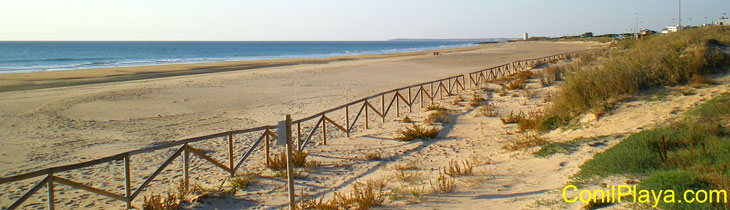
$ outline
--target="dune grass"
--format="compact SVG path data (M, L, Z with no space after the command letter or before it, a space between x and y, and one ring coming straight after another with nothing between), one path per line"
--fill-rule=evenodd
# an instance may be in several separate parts
M394 138L396 139L404 141L409 141L417 139L429 139L433 138L437 136L440 130L441 129L433 128L428 128L424 126L420 126L414 123L413 122L412 127L407 127L407 125L404 129L399 131L397 136Z
M612 175L623 175L644 178L638 188L653 190L663 190L672 189L676 192L683 192L688 189L698 189L711 190L730 189L730 143L730 94L726 93L688 111L684 117L666 125L643 131L628 137L613 147L601 153L596 154L593 158L582 165L579 172L573 178L573 182L580 184L589 182ZM665 204L660 204L660 208L667 209L684 209L689 208L708 209L722 208L726 206L715 204Z
M719 73L728 63L728 57L720 51L721 45L730 45L730 27L712 26L687 29L680 32L663 35L652 35L640 40L627 40L618 42L605 51L598 51L581 54L577 60L571 64L561 66L563 71L559 77L564 78L564 82L560 85L559 90L543 119L551 129L567 124L570 120L578 115L588 112L592 113L599 117L611 109L614 104L632 97L641 91L657 87L681 85L696 81L701 81L705 74Z

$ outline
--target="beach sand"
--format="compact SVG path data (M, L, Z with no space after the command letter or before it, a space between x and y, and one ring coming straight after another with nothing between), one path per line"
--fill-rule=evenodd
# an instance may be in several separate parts
M426 52L384 56L367 56L319 61L235 62L207 64L192 64L58 72L0 75L0 87L19 90L0 93L0 140L4 146L0 152L0 177L61 165L81 162L170 141L212 133L274 124L288 114L297 119L386 90L482 69L513 61L587 49L602 44L575 42L518 42L485 45L448 52L443 50L439 57ZM343 186L361 175L383 166L386 162L367 162L363 164L351 164L363 155L354 151L385 151L390 160L419 159L423 156L413 156L406 152L427 146L425 142L406 143L388 140L401 125L393 122L375 126L381 128L363 131L356 137L339 141L333 140L332 146L317 146L314 151L326 156L328 150L344 157L324 159L324 166L332 169L311 177L312 181L301 183L321 187L312 187L312 192L336 186ZM123 192L120 161L57 175L119 193ZM58 186L66 193L56 195L57 205L63 208L111 208L124 207L123 203L66 187ZM165 150L132 158L133 186L138 185L174 151ZM266 200L256 205L275 207L286 200L279 188L280 180L269 178L269 186L254 186L254 195L241 195L247 199ZM226 177L226 173L195 158L192 164L194 182L209 186L215 186ZM174 181L180 178L178 160L153 183L151 191L158 192L171 188ZM31 186L33 180L0 186L3 197L0 206L6 206ZM225 141L197 143L196 148L213 153L222 149ZM244 165L246 171L262 170L260 153L254 153L253 158ZM31 207L45 206L43 193L38 193L26 203ZM151 75L150 70L174 72L180 76ZM204 69L205 74L186 75L190 69ZM272 65L275 67L255 68L239 71L233 70L260 65ZM446 146L440 150L449 150L459 153L459 158L470 152L460 152ZM443 142L457 143L458 138L447 138ZM320 183L316 176L329 177ZM225 155L214 156L225 160ZM72 84L85 84L72 86L58 87ZM134 202L138 205L141 201L140 197Z

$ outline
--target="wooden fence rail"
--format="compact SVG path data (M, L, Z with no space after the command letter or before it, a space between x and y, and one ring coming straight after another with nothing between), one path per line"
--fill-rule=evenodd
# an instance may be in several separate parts
M259 146L262 140L267 164L270 160L270 141L277 138L276 133L277 126L272 125L247 129L224 132L186 139L162 144L76 164L48 168L18 175L0 178L0 184L10 183L37 177L46 176L12 203L7 209L16 209L36 192L45 186L48 190L48 209L54 209L54 184L61 184L118 200L126 203L126 208L132 208L131 202L141 194L162 171L181 155L183 159L183 180L186 190L189 184L190 157L191 153L210 163L233 176L242 165ZM542 62L551 62L577 54L583 51L578 51L533 59L517 61L469 73L468 86L465 75L459 75L386 91L345 104L292 122L297 125L297 151L303 151L308 144L313 141L316 131L321 130L321 142L326 146L327 136L327 124L331 124L338 131L343 132L349 137L358 121L362 116L365 129L369 128L370 112L374 113L376 118L380 118L384 123L389 115L399 117L404 110L400 110L402 103L408 107L408 112L412 112L417 103L421 109L426 104L432 104L436 100L443 99L444 95L449 96L466 90L466 86L473 87L486 82L524 70L532 68ZM112 192L100 189L54 175L56 173L89 167L115 161L123 161L124 181L124 192ZM161 165L138 186L134 189L131 183L130 160L132 156L169 148L178 148ZM227 138L227 159L222 161L207 155L189 144L216 138ZM234 143L233 136L238 134L253 134L258 137L249 148L241 151L234 151ZM313 127L308 134L302 135L302 124L314 122ZM345 117L344 122L339 122L335 119L330 118L335 112L344 113ZM358 110L354 118L350 118L350 110L351 106ZM237 162L234 157L237 152L244 152ZM371 102L380 101L379 107Z

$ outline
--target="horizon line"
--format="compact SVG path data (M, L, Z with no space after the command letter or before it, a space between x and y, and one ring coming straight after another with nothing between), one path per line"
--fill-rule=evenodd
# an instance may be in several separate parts
M496 37L498 38L396 38L381 40L0 40L0 42L75 42L96 42L94 41L103 42L131 42L135 41L142 42L361 42L384 41L398 41L399 39L406 40L469 40L492 39L520 39L516 38Z

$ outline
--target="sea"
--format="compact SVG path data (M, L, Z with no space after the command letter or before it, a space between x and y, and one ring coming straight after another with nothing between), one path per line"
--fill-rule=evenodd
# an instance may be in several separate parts
M476 45L475 41L435 41L421 40L417 41L234 41L99 41L0 41L0 74L7 73L35 72L137 66L195 63L291 58L320 58L336 56L371 54L381 54L464 47Z

